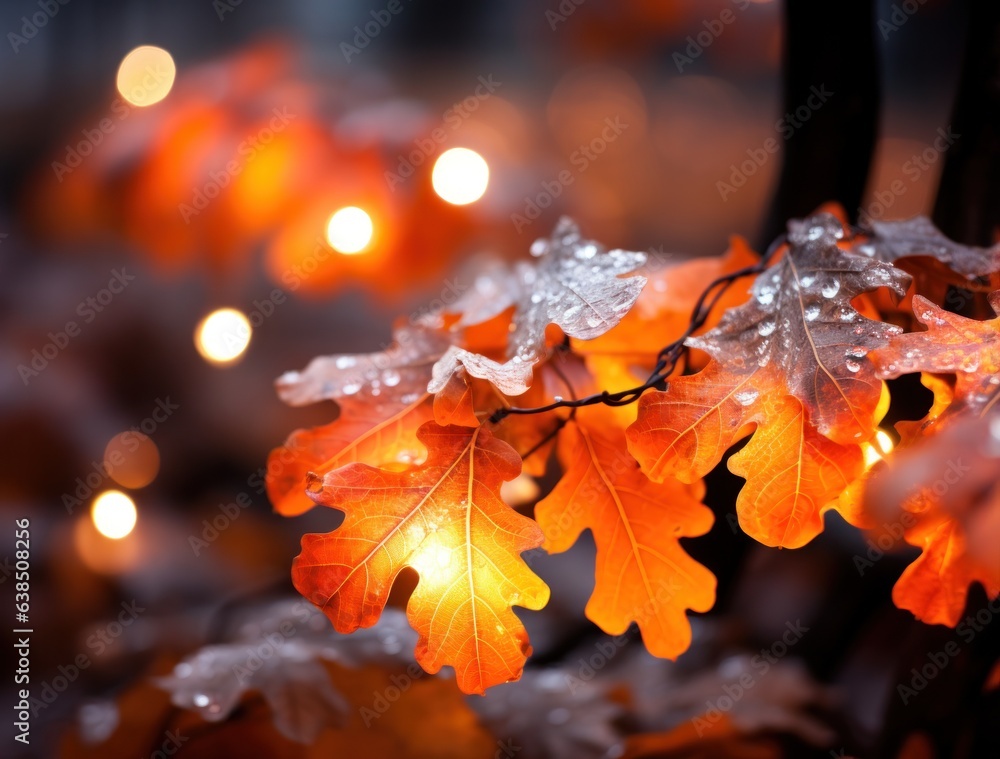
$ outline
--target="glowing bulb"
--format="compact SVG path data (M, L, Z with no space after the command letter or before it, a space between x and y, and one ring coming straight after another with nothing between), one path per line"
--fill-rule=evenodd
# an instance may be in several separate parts
M169 52L156 46L145 45L136 48L126 55L119 67L117 75L117 89L124 99L133 105L141 107L149 106L163 100L171 90L176 76L176 66Z
M212 363L223 364L232 362L244 353L250 341L252 333L251 324L245 315L233 308L223 308L213 312L202 320L195 331L195 344L201 356Z
M371 217L361 208L350 206L336 211L330 218L327 225L326 234L327 240L332 247L342 253L349 255L360 253L368 246L372 239L374 229Z
M865 467L869 468L873 466L891 452L894 446L894 442L889 434L883 430L877 430L874 443L866 445L864 449Z
M480 199L486 191L489 180L489 167L483 157L474 151L466 148L453 148L446 151L439 156L432 171L432 184L435 191L443 200L455 205L465 205Z
M103 535L108 538L117 540L123 538L132 532L137 520L137 511L133 500L127 495L119 491L110 490L102 493L94 500L91 511L91 518L97 530Z

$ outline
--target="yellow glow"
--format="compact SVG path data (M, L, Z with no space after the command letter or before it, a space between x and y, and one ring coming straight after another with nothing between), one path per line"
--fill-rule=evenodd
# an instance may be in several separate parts
M97 530L106 537L117 540L123 538L132 532L137 520L137 511L134 503L129 496L119 491L111 490L102 493L94 500L91 511L91 518Z
M327 240L334 249L344 254L351 255L362 252L370 243L373 236L374 228L372 220L368 213L362 209L354 206L349 206L336 211L330 218L327 225L326 234Z
M453 555L454 547L445 544L440 532L428 538L412 556L409 563L419 574L422 582L435 585L442 585L448 583L455 577L457 568Z
M176 66L169 52L159 47L144 45L136 48L126 55L119 67L117 75L117 88L122 97L132 105L143 107L154 104L164 99L170 91L176 78Z
M881 430L877 430L874 444L868 444L864 446L865 468L869 468L873 466L891 452L894 446L894 442L887 432Z
M483 157L474 151L466 148L452 148L439 155L432 172L432 184L435 191L443 200L455 205L465 205L480 199L486 191L489 180L489 167Z
M213 312L203 319L198 326L195 333L195 344L202 357L212 363L223 364L232 362L243 354L251 340L252 328L246 316L233 308L223 308Z

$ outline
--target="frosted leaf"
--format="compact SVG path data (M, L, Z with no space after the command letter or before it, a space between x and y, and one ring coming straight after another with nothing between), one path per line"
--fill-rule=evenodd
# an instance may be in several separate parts
M345 722L349 709L348 702L336 691L319 659L335 661L347 666L356 666L368 662L400 662L401 652L411 650L417 638L407 624L403 612L386 610L376 626L360 630L350 636L339 636L332 632L323 615L310 604L300 600L282 602L257 610L260 621L247 621L237 631L230 643L206 646L176 665L172 675L153 680L157 686L169 692L174 706L196 711L207 721L223 721L230 715L248 690L260 691L272 711L276 728L289 739L302 743L312 743L324 728Z
M907 220L897 221L872 221L874 234L871 239L859 245L860 253L891 263L910 257L929 256L937 259L957 273L970 280L1000 271L1000 244L987 248L963 245L950 240L925 216L918 216Z
M647 279L641 276L621 277L643 266L646 261L645 253L620 250L608 251L597 243L583 238L577 225L566 216L558 222L551 238L536 240L531 249L536 261L515 263L496 295L496 301L489 309L473 299L457 304L468 310L459 323L463 325L473 324L485 315L494 315L513 304L514 308L505 364L459 349L453 349L435 366L435 377L429 388L442 387L450 372L463 364L470 375L491 381L506 394L516 396L526 392L531 381L533 365L544 357L546 326L556 324L569 336L580 339L594 339L617 325L634 304Z
M431 393L437 393L443 390L454 373L463 367L472 376L490 381L503 393L509 396L517 396L526 392L531 382L534 362L521 360L518 356L503 363L452 345L433 367L433 374L426 390Z
M446 314L458 314L462 315L453 326L459 328L482 323L493 318L515 303L521 292L521 278L515 266L506 261L494 257L476 256L466 264L455 278L453 290L458 290L460 294L453 301L439 309L419 318L417 323L436 328L444 327Z
M901 331L898 327L867 319L850 306L854 296L885 286L902 296L911 277L885 262L847 252L836 246L844 232L839 222L830 214L820 214L789 224L789 252L756 279L752 287L753 299L725 314L717 327L702 336L689 338L685 344L703 350L738 373L746 373L745 366L777 368L789 391L809 409L809 417L823 435L835 430L845 444L870 432L862 420L870 416L881 395L881 382L865 353L886 344L889 337Z
M620 742L621 736L613 722L624 715L624 709L609 698L605 687L590 680L581 680L575 670L549 669L541 671L526 670L519 681L497 686L491 690L487 698L471 698L469 704L496 736L506 736L522 753L517 756L526 758L581 759L605 757L611 748Z
M299 406L327 399L336 399L359 395L380 396L384 387L391 388L397 393L416 388L422 390L430 375L430 366L444 353L450 342L442 333L416 326L405 325L394 329L394 343L383 351L366 354L345 354L317 357L301 372L287 372L277 380L276 385L280 398L290 405Z

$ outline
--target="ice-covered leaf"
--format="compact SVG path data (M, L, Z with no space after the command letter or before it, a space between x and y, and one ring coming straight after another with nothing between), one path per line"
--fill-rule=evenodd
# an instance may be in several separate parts
M620 734L613 722L624 715L626 709L609 698L605 688L592 681L573 677L574 672L556 668L539 671L528 670L518 682L500 686L492 690L487 698L470 700L471 706L498 739L500 748L514 748L519 759L602 759L620 740Z
M989 300L998 317L980 322L950 313L919 296L914 297L915 316L928 329L895 337L886 347L872 354L882 376L889 378L916 372L955 375L954 384L925 378L937 399L923 422L898 425L902 442L880 475L871 478L866 494L873 506L888 505L901 509L895 517L906 525L905 539L923 553L906 569L892 592L895 602L928 623L956 625L964 611L969 584L979 581L992 599L1000 595L1000 568L995 539L1000 536L1000 494L995 483L1000 447L1000 292L994 292Z
M204 647L178 664L171 675L156 679L157 685L170 693L174 706L198 712L204 719L214 722L227 719L249 690L259 691L271 709L276 729L289 739L301 743L311 743L328 726L344 723L350 705L333 685L320 660L336 661L346 666L360 666L367 663L398 661L400 654L412 644L413 636L400 612L388 613L377 627L361 635L343 638L331 634L321 615L306 602L296 601L273 606L261 622L245 625L232 642Z
M378 398L384 393L397 396L423 391L430 376L430 368L447 349L449 342L445 335L438 331L403 324L394 330L394 343L385 350L369 354L342 354L315 358L303 371L287 372L277 380L276 387L282 400L293 406L307 405L321 400L365 396Z
M554 323L568 336L579 339L591 339L603 334L619 323L635 302L646 281L642 276L622 277L641 267L647 258L644 253L605 249L596 242L585 239L574 222L564 216L559 222L550 239L537 239L530 250L536 261L516 263L499 293L491 293L492 307L485 308L480 300L461 301L452 308L463 308L479 317L462 317L460 324L472 324L471 318L492 317L510 306L514 307L506 355L499 359L488 358L467 350L454 347L449 350L436 368L430 391L435 393L442 388L459 365L472 375L494 382L505 394L515 396L524 393L531 381L533 366L545 357L547 327Z
M871 237L858 243L853 249L857 253L891 263L901 262L906 259L929 257L936 259L967 280L974 280L1000 271L1000 245L985 248L960 244L948 238L925 216L918 216L906 220L890 221L872 221L871 225L874 233Z
M649 393L640 400L638 419L628 430L629 447L649 476L658 481L672 476L693 483L717 465L732 444L754 431L753 441L730 461L730 470L748 479L736 504L741 526L754 538L768 545L799 547L822 530L822 512L829 508L846 508L837 502L843 489L860 474L863 465L859 444L872 436L888 402L884 387L867 354L886 343L900 328L864 317L851 302L856 296L883 286L902 294L909 276L887 264L840 250L843 227L829 214L820 214L790 228L789 246L783 257L755 280L749 302L727 312L716 329L687 341L713 358L699 374L672 379L665 392Z

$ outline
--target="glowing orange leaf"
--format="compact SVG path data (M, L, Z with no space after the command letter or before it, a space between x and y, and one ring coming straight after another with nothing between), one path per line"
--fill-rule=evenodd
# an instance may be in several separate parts
M302 552L292 565L295 588L324 611L338 631L346 633L374 624L385 605L393 581L405 566L416 570L420 579L408 603L408 619L419 635L416 658L432 674L445 665L454 666L459 687L466 693L481 693L490 686L518 678L530 649L526 632L510 607L542 608L548 600L549 588L530 571L518 554L542 544L542 533L535 523L506 506L499 497L500 485L518 476L522 464L516 452L484 428L442 427L428 422L417 434L429 451L425 463L399 473L356 464L338 469L312 481L309 488L316 502L345 512L343 526L326 535L310 534L303 537Z
M713 522L712 512L700 503L703 485L683 485L674 479L658 485L648 479L625 449L624 433L587 410L582 410L560 436L559 449L564 475L550 495L537 504L535 515L546 537L545 549L551 552L567 551L585 528L592 530L597 546L596 585L586 609L587 617L609 634L622 634L633 620L637 622L647 649L656 656L674 658L687 649L692 638L685 610L707 611L714 604L715 578L708 570L689 557L679 545L679 538L706 534Z

